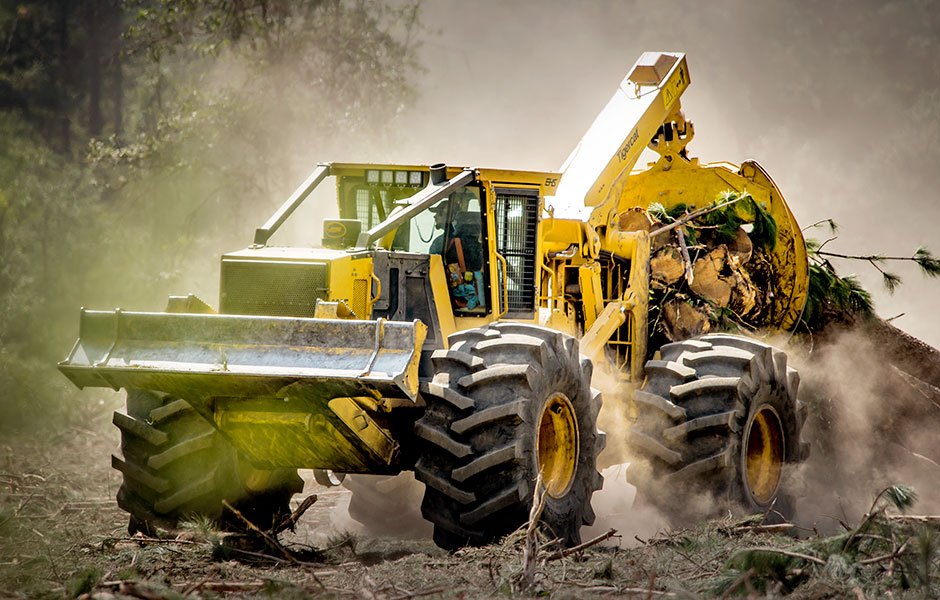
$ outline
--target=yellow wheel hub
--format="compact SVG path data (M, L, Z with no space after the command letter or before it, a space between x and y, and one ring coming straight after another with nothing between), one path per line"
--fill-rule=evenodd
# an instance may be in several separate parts
M759 503L768 502L776 492L780 481L785 452L783 431L778 413L771 407L767 406L759 410L748 426L744 440L745 450L746 483L754 499Z
M543 407L539 423L537 443L538 466L543 478L543 484L549 496L559 498L568 493L573 482L578 460L579 436L574 408L570 401L564 395L558 394L550 398Z

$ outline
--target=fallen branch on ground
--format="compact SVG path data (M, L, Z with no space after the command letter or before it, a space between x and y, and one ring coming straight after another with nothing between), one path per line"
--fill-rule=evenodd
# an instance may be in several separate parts
M289 528L292 532L295 528L297 523L302 515L317 501L318 497L316 494L311 494L310 496L306 497L295 511L290 515L286 517L272 530L272 534L275 535Z
M782 523L780 524L757 525L733 527L732 532L735 533L751 532L758 533L783 533L795 527L795 525L791 523Z
M593 591L602 592L607 591L616 592L619 594L642 594L649 598L653 596L672 597L677 595L673 592L653 590L647 588L627 587L622 587L614 585L599 585L595 583L583 583L575 581L564 581L559 584L574 587L587 591Z
M527 587L534 586L537 557L539 546L537 536L537 529L538 523L545 506L547 489L543 490L542 486L543 480L540 472L536 480L533 498L533 503L530 513L528 526L526 530L526 540L523 556L523 578Z
M746 548L741 551L746 552L770 552L801 559L809 561L819 565L825 565L826 562L816 557L801 553L788 551L775 548L763 547L754 547L752 548Z
M600 543L616 535L618 530L611 528L605 533L577 546L556 552L546 558L546 561L551 561L561 559Z
M147 544L176 544L193 545L198 543L191 540L180 539L172 538L174 539L155 538L142 536L126 537L100 536L95 536L105 541L134 543Z
M221 504L225 507L246 524L249 529L263 538L268 544L281 553L290 561L296 564L300 562L271 535L263 531L248 519L237 509L232 506L228 501L223 499Z
M446 592L449 588L445 586L437 586L417 591L394 597L390 600L407 600L411 598L421 597Z

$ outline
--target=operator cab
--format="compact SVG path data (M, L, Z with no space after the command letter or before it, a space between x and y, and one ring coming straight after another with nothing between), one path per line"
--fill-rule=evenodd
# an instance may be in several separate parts
M487 259L484 192L481 185L470 185L457 190L416 215L397 229L388 248L393 251L442 256L454 316L484 316L488 313L489 263ZM387 218L397 206L407 204L408 198L420 189L409 186L368 185L368 173L365 184L349 189L346 202L341 202L341 216L346 220L359 221L356 230L367 230Z
M443 272L433 280L442 282L433 295L448 294L452 317L535 319L538 305L538 232L542 196L550 194L557 183L557 174L538 172L432 166L343 164L331 163L330 174L335 175L340 219L324 222L323 246L340 249L375 248L376 268L388 273L388 283L372 289L377 298L374 316L402 319L418 318L425 320L423 312L402 312L402 306L414 311L412 300L425 296L416 287L430 285L426 267L422 276L415 265L434 255L440 256ZM427 203L421 198L445 183L454 183L454 187ZM450 178L434 181L435 171Z

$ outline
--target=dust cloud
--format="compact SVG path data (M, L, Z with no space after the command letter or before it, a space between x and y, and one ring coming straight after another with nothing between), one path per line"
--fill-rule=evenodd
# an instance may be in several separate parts
M653 536L658 532L668 527L667 519L654 507L636 502L636 488L626 478L628 463L621 463L604 468L601 472L604 478L604 487L593 495L592 506L597 518L593 526L583 527L581 533L584 541L600 535L612 528L617 530L619 539L613 539L606 544L632 548L640 543L637 538L645 540Z
M628 548L638 544L637 538L646 539L668 526L667 519L653 506L636 501L637 495L636 487L626 479L629 465L629 452L626 445L626 433L633 422L629 406L633 388L623 383L607 364L597 363L592 378L592 387L603 393L603 403L598 419L598 429L606 434L606 446L597 459L599 469L604 478L603 487L594 493L592 504L596 517L594 525L582 528L582 538L586 540L602 534L611 528L616 529L619 537L604 543Z
M840 528L840 522L854 524L868 511L875 496L884 488L896 484L910 485L918 492L919 500L912 509L915 514L936 514L940 507L940 447L940 408L935 391L894 366L883 348L860 329L843 331L796 361L801 374L801 396L810 409L802 437L811 443L811 456L795 475L797 483L797 518L801 525L832 533Z

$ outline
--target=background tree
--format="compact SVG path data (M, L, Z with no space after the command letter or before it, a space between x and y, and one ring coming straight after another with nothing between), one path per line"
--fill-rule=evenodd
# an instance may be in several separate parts
M250 232L329 151L357 152L389 141L391 124L414 97L412 77L418 72L414 34L421 27L417 2L388 5L378 0L282 2L259 0L240 2L142 1L127 4L111 0L15 2L0 0L0 207L0 385L4 428L36 422L35 414L50 415L49 424L73 414L75 392L51 371L75 336L77 306L161 310L167 294L195 291L213 302L217 293L216 256L250 242Z

